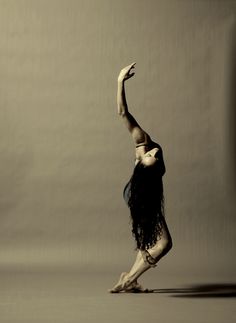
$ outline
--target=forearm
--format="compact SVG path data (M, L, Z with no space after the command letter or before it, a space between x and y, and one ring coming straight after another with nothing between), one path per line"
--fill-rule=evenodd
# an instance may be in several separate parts
M128 107L126 97L125 90L125 86L124 81L122 81L118 80L117 97L118 114L122 116L126 115L128 112Z
M139 127L138 123L137 122L133 116L132 116L128 110L128 107L126 98L124 81L119 81L118 79L117 101L118 109L118 113L122 118L125 124L129 131L133 131L131 130L135 127Z

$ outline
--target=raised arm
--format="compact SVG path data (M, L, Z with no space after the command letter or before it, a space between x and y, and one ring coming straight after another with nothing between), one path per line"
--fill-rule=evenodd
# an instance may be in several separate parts
M122 69L118 77L117 103L118 107L118 113L121 117L123 119L124 123L128 129L131 134L135 144L136 145L144 143L148 143L151 140L148 134L143 130L135 119L130 113L128 110L128 107L125 92L125 81L132 77L135 73L134 72L130 73L131 71L134 67L136 63L132 63L132 64Z

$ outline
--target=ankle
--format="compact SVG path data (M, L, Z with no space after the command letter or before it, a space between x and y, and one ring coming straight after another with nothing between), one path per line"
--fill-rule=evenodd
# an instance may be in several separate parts
M134 282L137 281L137 278L135 274L133 274L127 273L125 277L125 284L129 284Z

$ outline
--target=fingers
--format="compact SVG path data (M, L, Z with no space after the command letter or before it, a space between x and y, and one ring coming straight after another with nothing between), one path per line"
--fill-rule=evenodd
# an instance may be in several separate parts
M134 70L134 68L136 64L136 62L133 63L128 66L128 73L127 77L130 78L136 74L134 72L130 73L133 68Z
M130 78L136 74L134 73L130 73L132 74L128 74L127 77Z
M133 62L133 63L129 65L129 71L135 67L136 63L137 62Z
M123 68L121 71L128 71L128 72L135 67L136 63L136 62L133 63Z
M133 62L133 63L123 68L120 72L119 77L118 75L118 80L122 81L123 79L123 81L128 79L134 76L135 73L132 71L131 73L131 70L135 67L136 63L137 62Z

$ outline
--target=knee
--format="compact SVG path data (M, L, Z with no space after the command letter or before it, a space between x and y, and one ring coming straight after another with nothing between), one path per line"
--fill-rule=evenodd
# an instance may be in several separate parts
M158 242L154 248L150 251L150 254L152 258L152 263L151 263L148 261L149 264L153 265L153 267L157 266L155 264L170 251L173 245L171 237L167 237L169 238L163 238L160 240Z
M171 237L167 238L169 239L162 239L160 242L160 246L159 246L161 250L161 253L164 254L165 254L171 250L173 246L173 243Z

